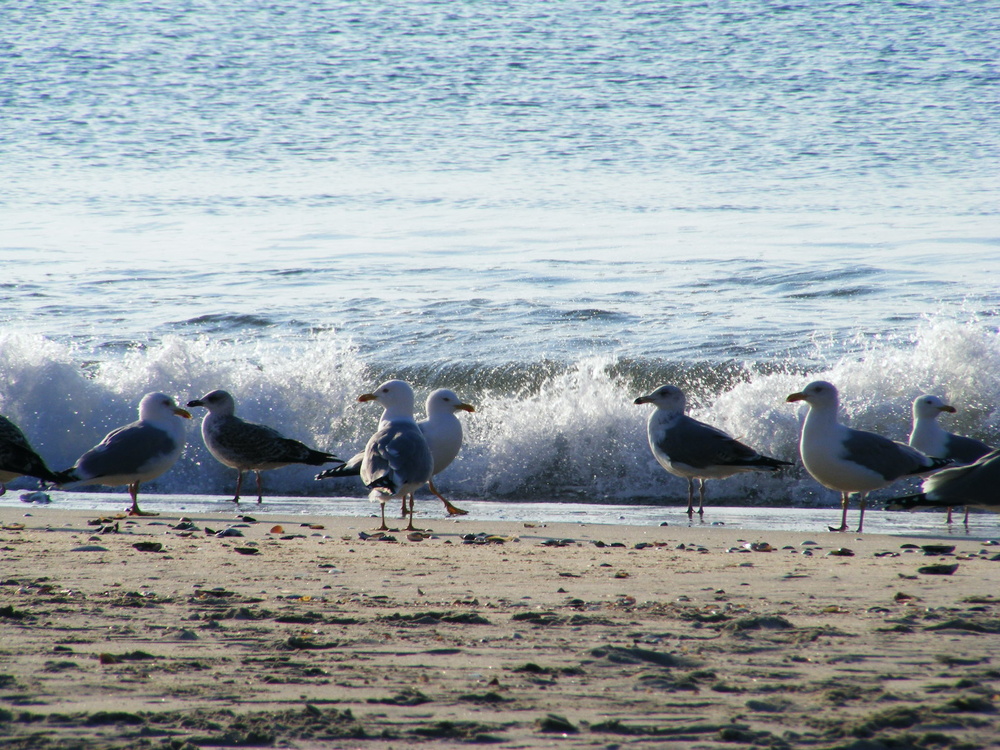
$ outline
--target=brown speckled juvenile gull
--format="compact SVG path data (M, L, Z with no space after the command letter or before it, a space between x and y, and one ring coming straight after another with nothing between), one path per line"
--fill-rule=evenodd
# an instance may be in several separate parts
M237 483L233 502L239 502L244 474L250 470L256 474L257 502L262 503L261 471L279 468L293 464L304 464L317 466L340 459L332 454L315 450L298 441L286 437L270 427L245 421L235 415L235 401L231 394L223 390L214 390L199 399L188 401L188 407L203 407L209 410L203 420L201 429L204 442L210 453L221 463L238 471Z

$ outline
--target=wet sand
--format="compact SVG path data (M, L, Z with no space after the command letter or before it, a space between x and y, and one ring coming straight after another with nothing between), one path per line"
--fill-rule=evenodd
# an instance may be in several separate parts
M0 509L0 741L3 748L264 747L406 748L489 744L501 748L923 748L995 748L1000 733L1000 546L978 540L933 540L885 535L746 531L730 529L434 520L427 535L372 535L372 518L262 515L242 521L236 512L128 519L83 511L12 507Z

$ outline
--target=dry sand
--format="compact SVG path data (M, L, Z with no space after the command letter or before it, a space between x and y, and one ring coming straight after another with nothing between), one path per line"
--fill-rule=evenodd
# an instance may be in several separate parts
M501 748L983 748L1000 746L1000 545L956 539L953 553L925 554L927 540L858 534L745 532L729 529L435 521L428 539L362 537L374 524L369 518L259 516L244 522L230 514L104 520L90 512L0 507L0 748L151 748L260 747L403 748L489 744ZM225 528L243 536L216 537Z

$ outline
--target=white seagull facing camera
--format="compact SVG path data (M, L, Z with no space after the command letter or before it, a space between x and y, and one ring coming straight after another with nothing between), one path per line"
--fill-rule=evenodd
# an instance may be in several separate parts
M916 397L912 405L912 428L909 440L910 446L931 457L950 459L958 464L971 464L993 450L990 446L976 439L948 432L940 426L937 420L942 413L956 413L956 408L946 403L936 396L927 394ZM946 523L952 523L952 508L948 506ZM965 522L968 525L968 507L966 507Z
M887 510L910 510L921 507L931 507L938 508L959 505L979 507L1000 513L1000 450L988 453L972 464L945 468L924 480L921 493L890 499L887 503Z
M22 432L15 424L0 414L0 497L6 492L5 483L22 476L30 476L47 482L56 482L56 476L48 467L40 456L35 452Z
M836 386L824 381L813 381L801 391L788 396L786 402L806 401L809 408L802 426L800 441L800 453L803 464L810 475L823 486L841 492L842 518L840 527L830 527L830 531L846 531L849 495L860 494L860 517L857 532L862 531L867 496L871 491L884 488L905 477L925 474L947 465L951 461L929 457L909 446L874 433L850 428L838 422L839 396Z
M96 446L82 455L71 468L56 473L56 483L67 489L94 484L113 486L127 485L132 502L129 515L155 515L139 510L137 498L140 483L157 478L171 468L180 456L185 445L185 424L178 417L190 420L190 413L177 406L173 398L162 393L155 392L144 395L139 405L139 420L112 431Z
M361 395L358 400L362 402L375 401L384 408L378 429L367 443L360 469L361 480L370 491L369 498L381 503L381 530L388 530L385 520L385 502L393 498L405 499L431 479L434 463L428 444L414 418L414 396L411 386L400 380L391 380L384 383L374 392ZM411 496L409 522L406 530L413 530L413 504Z
M763 455L722 431L685 415L686 398L681 389L672 385L663 385L647 395L636 398L634 404L653 404L656 408L649 418L647 426L648 440L653 455L659 464L670 473L688 480L688 516L693 515L694 479L699 480L699 516L704 513L705 480L726 478L739 473L754 471L772 472L791 463Z
M317 466L340 459L329 453L315 450L298 441L286 437L270 427L242 420L235 415L235 401L231 394L224 390L214 390L199 399L189 401L187 407L204 407L209 411L203 419L201 429L204 442L209 451L219 462L238 471L237 483L233 502L239 502L244 474L252 470L256 475L257 502L262 503L261 472L294 464L304 464Z
M474 406L462 401L455 392L448 389L437 389L428 396L425 405L427 417L417 423L427 442L433 458L433 476L441 473L455 460L461 448L463 440L463 430L461 422L456 415L458 411L475 412ZM360 452L341 466L326 470L317 475L316 479L353 476L359 475L365 452ZM466 511L455 506L438 492L431 478L428 483L429 490L444 503L447 512L450 516L467 515ZM402 513L406 513L405 506Z

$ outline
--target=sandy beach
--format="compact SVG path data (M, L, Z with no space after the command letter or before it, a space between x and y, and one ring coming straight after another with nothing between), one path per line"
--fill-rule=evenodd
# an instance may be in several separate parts
M237 512L128 518L81 510L0 508L0 744L5 748L148 748L267 747L405 748L488 744L502 748L996 748L1000 734L1000 545L976 540L937 541L875 534L748 532L731 529L434 520L426 534L373 534L373 518L241 515Z

